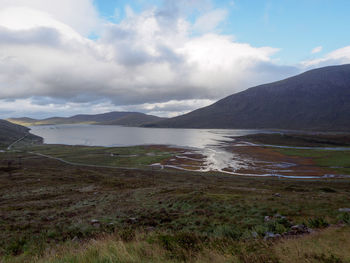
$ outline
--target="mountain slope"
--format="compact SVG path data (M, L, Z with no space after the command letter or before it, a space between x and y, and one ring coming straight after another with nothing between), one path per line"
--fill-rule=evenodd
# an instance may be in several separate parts
M106 113L93 115L77 115L70 117L54 117L40 120L29 118L12 118L8 119L9 122L26 126L43 125L68 124L90 124L117 125L134 126L138 126L149 123L159 121L165 119L156 116L135 112L110 112Z
M29 133L29 128L14 124L4 120L0 120L0 146L2 147L9 146L9 145L17 140L26 136L27 140L32 141L41 142L42 140L40 137L33 135Z
M165 120L167 118L161 118L156 116L143 114L144 113L134 113L111 121L101 122L100 124L108 125L112 125L131 126L136 126L145 125L151 123L157 122L161 120Z
M286 129L324 130L343 131L350 131L350 65L341 65L315 69L293 77L280 81L251 88L239 93L234 94L223 99L211 105L180 116L148 125L150 127L203 128L228 128L251 129L263 128Z

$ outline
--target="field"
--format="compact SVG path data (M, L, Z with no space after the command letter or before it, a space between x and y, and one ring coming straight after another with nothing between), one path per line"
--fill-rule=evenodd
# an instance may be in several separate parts
M350 175L350 136L346 134L322 134L318 135L300 134L256 134L243 137L243 141L249 141L262 146L260 147L245 147L246 154L249 156L253 156L260 160L290 162L297 164L293 171L293 174L298 175L309 175L321 176L325 174L336 175ZM274 147L273 145L282 146L280 147ZM333 150L336 148L340 148L340 150Z
M36 153L36 152L57 158L61 158L69 162L104 166L119 167L133 167L135 168L140 167L144 168L152 164L161 162L162 160L166 160L184 150L174 148L170 148L162 146L146 146L124 147L115 147L111 148L101 147L74 146L62 145L37 145L39 146L29 148L28 151Z
M50 145L28 146L19 145L16 151L0 152L0 254L3 262L350 262L349 248L350 244L350 214L341 208L350 208L350 178L324 179L288 179L236 176L213 172L204 173L166 169L154 169L148 165L155 163L164 163L182 153L182 149L153 146L114 148ZM266 155L267 150L273 158L277 155L311 163L320 170L337 169L329 166L347 167L348 153L339 152L337 156L315 150L304 153L300 150L256 147L257 156Z

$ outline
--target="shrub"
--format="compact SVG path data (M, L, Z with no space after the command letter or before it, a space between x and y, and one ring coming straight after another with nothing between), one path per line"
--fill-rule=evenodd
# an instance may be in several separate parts
M330 255L329 256L323 253L321 254L317 254L305 255L306 258L308 258L316 260L317 262L328 263L342 263L343 261L338 257L332 254Z
M333 193L338 192L336 190L328 187L327 187L320 188L321 191L329 193Z
M24 252L24 248L27 242L24 238L19 238L21 239L15 239L10 241L5 247L6 254L11 255L18 255Z
M288 228L292 226L291 222L286 218L284 217L280 218L279 217L276 221L277 223L282 225L286 228Z
M132 241L135 237L135 231L131 228L126 228L118 232L119 236L120 237L122 241L128 242Z
M338 216L339 220L340 220L344 223L348 225L350 225L350 213L343 213Z
M242 230L234 226L224 225L217 227L214 231L214 235L217 237L222 238L222 237L230 239L237 240L243 235Z
M277 223L275 227L275 233L282 234L288 231L287 230L287 229L284 225L280 224Z
M197 251L201 250L200 249L200 241L198 237L192 233L179 233L174 236L175 242L182 248L186 250Z
M318 217L316 218L310 218L308 221L307 225L312 228L324 228L329 226L329 223L322 217Z
M163 234L158 235L158 241L162 247L169 251L174 251L180 248L186 250L196 251L200 250L200 240L197 236L192 233L181 232L176 234L175 235Z
M254 227L253 230L254 231L257 233L258 233L259 236L264 236L267 231L268 233L268 229L269 230L267 226L263 225L258 225Z

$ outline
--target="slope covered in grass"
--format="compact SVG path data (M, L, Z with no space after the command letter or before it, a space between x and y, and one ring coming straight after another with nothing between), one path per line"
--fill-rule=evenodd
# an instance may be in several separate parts
M25 135L27 141L31 141L40 142L41 138L37 136L30 134L28 128L15 124L9 122L4 120L0 120L0 147L3 148L8 146L12 143L24 137Z
M69 242L46 251L43 255L36 257L29 254L18 257L8 257L3 261L10 263L22 262L45 263L136 263L144 262L151 263L177 263L181 262L208 263L214 262L221 263L231 262L236 263L263 263L268 262L291 263L305 262L314 263L343 263L350 262L350 227L333 227L318 231L307 235L273 241L252 240L248 241L218 240L213 239L203 241L194 236L176 235L172 238L165 234L139 234L131 240L126 240L118 235L109 235L85 243Z
M270 129L317 130L350 131L350 65L333 66L315 69L287 79L250 88L244 91L226 97L211 105L180 116L161 121L147 126L158 127L191 128L225 128L248 129Z

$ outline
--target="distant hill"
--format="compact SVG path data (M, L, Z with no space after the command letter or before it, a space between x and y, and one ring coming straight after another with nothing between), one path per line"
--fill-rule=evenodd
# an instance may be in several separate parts
M0 120L0 146L1 148L9 146L9 145L17 140L26 136L26 141L29 141L42 142L42 138L36 136L29 133L29 128L14 124L4 120Z
M155 123L145 126L150 127L200 128L227 128L250 129L284 129L307 130L350 131L350 65L342 65L340 66L333 66L315 69L293 77L280 81L251 88L227 97L211 105L180 116Z
M110 121L102 122L99 124L112 125L131 126L138 126L156 122L161 120L165 120L167 118L161 118L156 116L143 114L144 113L135 113L133 114L127 115L118 119Z
M11 118L7 120L13 123L26 126L44 125L67 124L89 124L112 125L137 126L144 125L150 123L166 119L155 116L136 112L109 112L107 113L92 115L77 115L70 117L55 117L43 119L34 119L25 117L23 118Z

